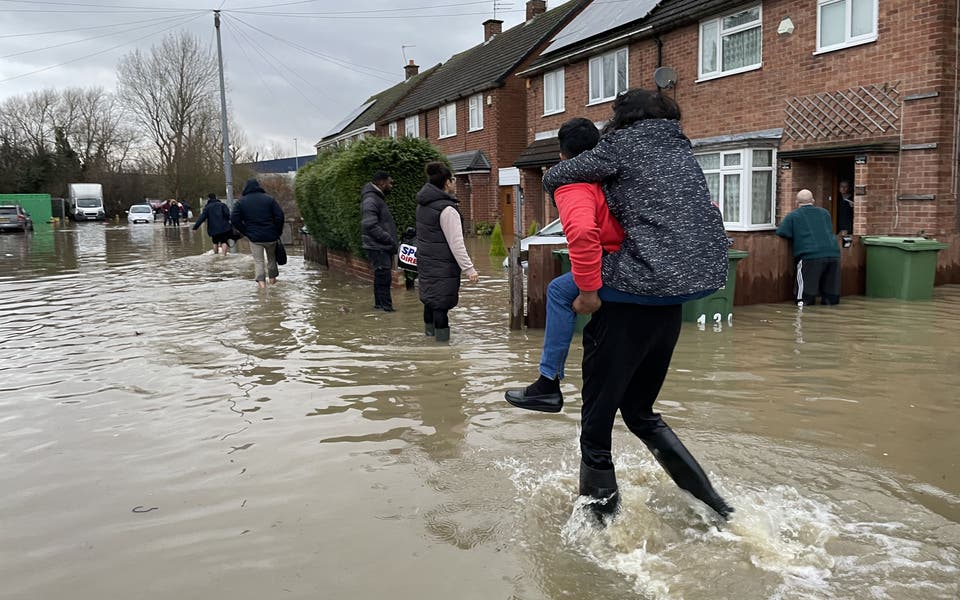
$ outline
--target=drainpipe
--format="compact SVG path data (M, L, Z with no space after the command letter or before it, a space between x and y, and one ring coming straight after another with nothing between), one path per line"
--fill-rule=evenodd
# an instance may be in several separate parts
M657 34L654 39L657 49L657 60L656 67L659 68L663 66L662 60L663 58L663 42Z

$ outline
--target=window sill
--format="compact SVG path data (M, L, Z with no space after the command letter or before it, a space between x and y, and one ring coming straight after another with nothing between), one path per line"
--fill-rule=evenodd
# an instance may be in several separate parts
M468 133L480 131L484 130L483 129L483 127L478 127L480 128L474 128L468 129Z
M774 231L777 227L773 224L761 225L752 225L748 226L740 224L726 223L725 222L724 227L726 231L739 232L755 232Z
M813 52L814 56L830 53L871 43L876 42L878 38L877 34L867 38L825 48Z
M456 133L452 133L454 134L450 134L438 136L438 140L440 139L444 139L451 138L456 136Z
M557 110L548 112L544 112L541 117L546 117L564 113L566 109L561 109Z
M612 102L616 99L616 96L610 98L591 101L585 106L589 107L607 103Z
M720 73L705 75L701 75L694 83L700 83L713 80L762 69L762 63L755 65Z

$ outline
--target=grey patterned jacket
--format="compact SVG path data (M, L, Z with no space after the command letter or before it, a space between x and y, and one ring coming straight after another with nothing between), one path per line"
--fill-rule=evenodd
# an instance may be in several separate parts
M625 238L620 251L603 257L602 276L604 284L618 290L638 295L665 298L690 295L718 289L725 285L728 265L727 253L728 243L720 212L712 203L703 173L694 156L690 142L682 132L678 120L641 120L631 126L603 136L596 147L572 159L563 161L544 174L544 186L551 195L561 185L579 182L601 182L611 212L624 228Z

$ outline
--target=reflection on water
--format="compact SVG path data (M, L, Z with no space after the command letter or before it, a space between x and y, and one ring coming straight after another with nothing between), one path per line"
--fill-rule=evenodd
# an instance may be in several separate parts
M281 271L280 284L260 293L252 281L253 263L247 255L212 256L205 235L187 229L93 223L0 238L0 512L0 598L112 597L329 598L957 598L960 561L960 484L957 461L960 286L939 288L929 304L847 298L831 310L778 305L738 308L734 322L686 326L659 406L738 510L731 526L718 530L700 506L675 487L637 441L619 424L614 439L624 503L619 520L602 533L586 527L576 509L579 348L573 350L565 389L569 405L561 415L526 413L505 406L501 390L529 382L536 370L541 332L509 333L506 280L480 241L470 248L484 275L479 285L464 287L461 307L451 313L452 343L444 347L423 336L416 292L395 291L397 314L370 312L369 285L306 265L295 255Z

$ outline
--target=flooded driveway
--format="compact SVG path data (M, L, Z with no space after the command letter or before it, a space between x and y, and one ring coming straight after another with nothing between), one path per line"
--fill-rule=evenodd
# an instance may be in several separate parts
M960 594L960 353L960 286L937 288L933 302L915 303L848 298L837 308L796 310L786 304L737 308L733 327L685 325L659 407L738 511L729 527L719 531L699 506L671 483L640 443L619 423L613 436L624 509L614 525L598 533L571 509L576 498L581 350L576 339L565 386L568 404L559 416L524 412L505 405L502 390L530 383L536 372L542 332L509 333L506 278L478 240L470 247L483 279L463 290L461 306L451 313L452 342L442 346L423 336L416 293L394 290L397 313L372 312L372 287L291 257L276 286L258 293L249 256L212 257L202 236L187 229L89 224L0 239L0 599L172 598L616 599L956 599Z

